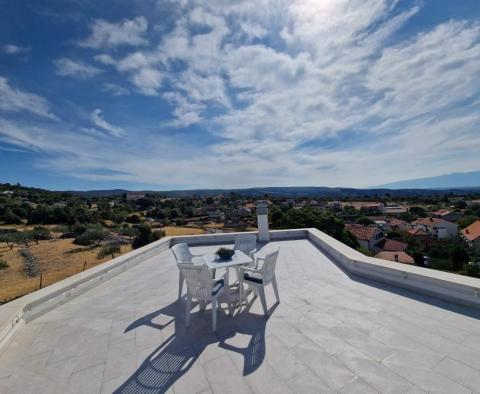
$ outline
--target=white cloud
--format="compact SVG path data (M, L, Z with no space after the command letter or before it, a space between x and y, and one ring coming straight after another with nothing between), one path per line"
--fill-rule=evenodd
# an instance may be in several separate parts
M23 47L12 44L4 44L2 48L5 54L15 55L28 52L32 49L29 47Z
M163 97L175 106L173 111L174 119L170 121L160 123L165 127L181 128L190 126L201 121L201 112L205 107L203 104L195 103L190 101L182 95L178 93L165 93Z
M67 58L60 58L56 60L55 59L54 64L56 69L56 73L61 76L66 76L81 79L85 79L93 77L97 75L103 71L89 64L79 61L75 61L71 59Z
M94 58L97 61L106 65L115 65L116 63L116 62L112 56L107 54L98 54L100 55L95 55Z
M102 115L102 111L100 109L96 109L91 113L90 118L91 122L96 126L112 135L112 136L119 137L124 135L125 131L121 128L117 126L115 126L109 123L104 119Z
M126 88L115 84L109 83L104 83L103 86L103 91L110 93L115 96L125 96L130 94L130 91Z
M49 102L44 98L38 95L15 88L11 86L6 78L0 76L0 111L17 112L28 112L43 117L53 119L57 119L55 115L52 113Z
M79 42L80 46L97 49L102 48L112 48L120 46L138 46L146 44L147 42L144 37L148 27L147 21L144 17L140 16L130 20L126 19L118 23L113 23L99 19L95 20L91 25L91 33L89 37Z
M63 143L80 145L76 154L60 154L45 161L43 165L84 178L163 184L165 172L170 174L168 182L186 187L234 187L268 185L322 185L367 186L411 177L437 175L448 172L478 169L480 106L479 95L480 28L478 23L454 20L426 28L415 24L397 34L413 16L424 11L418 5L397 7L397 1L377 0L353 1L262 1L254 2L196 2L190 10L186 4L173 11L176 25L155 32L147 46L146 24L133 41L109 33L125 23L93 23L91 36L82 44L106 52L94 56L95 61L107 65L124 77L124 81L102 85L102 89L114 94L124 94L126 89L150 96L153 104L165 99L171 106L171 113L158 115L159 130L124 130L105 121L99 108L91 114L92 127L82 129L83 145L73 135ZM109 144L99 144L106 135L123 135L122 140L109 139ZM47 134L42 131L43 140L29 135L37 150ZM168 128L189 128L188 132L169 132ZM108 50L121 45L127 46L111 54ZM106 170L120 173L105 175Z
M256 38L262 38L266 36L267 36L268 32L265 28L260 25L255 23L243 22L240 26L243 31L248 37L253 39Z

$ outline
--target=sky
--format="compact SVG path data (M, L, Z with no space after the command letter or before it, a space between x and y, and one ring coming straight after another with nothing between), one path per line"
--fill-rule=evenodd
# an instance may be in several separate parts
M288 0L228 0L109 0L0 0L0 181L59 190L76 190L121 188L154 190L283 186L328 186L367 187L396 181L480 169L480 8L478 0Z

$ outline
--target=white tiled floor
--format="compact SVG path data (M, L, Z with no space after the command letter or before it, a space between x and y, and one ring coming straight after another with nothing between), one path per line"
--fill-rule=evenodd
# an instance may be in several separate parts
M259 301L254 302L250 309L231 318L220 312L217 333L212 333L210 308L203 312L193 311L190 331L184 328L184 303L176 300L178 273L170 250L149 260L28 324L0 355L0 393L110 393L155 393L159 392L202 393L256 392L260 393L315 392L367 393L372 392L443 392L447 393L480 392L480 312L360 278L350 277L306 240L273 242L265 246L263 252L277 247L281 249L277 269L281 303L275 307L273 291L268 288L267 297L272 312L268 320L263 317ZM214 251L216 247L196 248L195 253Z

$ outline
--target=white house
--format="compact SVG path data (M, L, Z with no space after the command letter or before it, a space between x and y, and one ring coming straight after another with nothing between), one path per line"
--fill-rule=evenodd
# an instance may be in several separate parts
M453 238L457 237L458 233L458 224L442 219L436 218L427 217L429 218L421 218L411 222L414 229L419 228L430 234L434 239L444 239Z
M362 248L366 249L373 253L380 249L376 246L380 241L384 239L383 233L378 227L374 226L365 226L358 224L346 224L345 228L354 235L357 240Z

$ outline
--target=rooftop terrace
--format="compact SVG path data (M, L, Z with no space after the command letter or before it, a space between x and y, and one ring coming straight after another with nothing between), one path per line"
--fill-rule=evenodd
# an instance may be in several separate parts
M24 319L31 321L13 335L0 352L0 393L111 393L154 393L158 392L205 393L362 392L430 392L463 393L480 392L480 309L454 303L354 274L310 237L304 236L296 239L274 241L262 246L261 254L280 246L277 274L281 303L275 305L273 291L267 287L267 302L271 309L268 320L263 316L259 300L232 318L220 312L217 333L211 331L210 308L203 312L193 310L190 330L184 327L184 302L177 300L178 272L170 249L160 250L128 270L69 300L34 319L35 305L26 306ZM212 252L228 237L208 236L209 245L194 247L195 253ZM401 280L414 276L416 267L406 267ZM189 237L192 244L201 242L202 237ZM355 268L363 261L352 260ZM477 282L468 281L461 286L468 286ZM384 263L395 268L397 263ZM339 246L329 239L330 246Z

